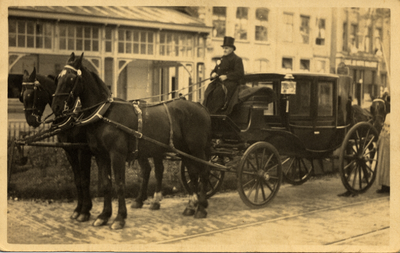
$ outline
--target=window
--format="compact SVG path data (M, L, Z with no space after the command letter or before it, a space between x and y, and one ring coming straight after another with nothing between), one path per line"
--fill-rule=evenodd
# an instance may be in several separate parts
M203 37L198 37L197 46L197 57L201 58L204 57L205 53L204 54L205 46L205 38Z
M254 66L254 70L257 72L267 72L269 69L269 62L268 60L260 59L261 60L256 60Z
M282 58L282 69L285 70L293 70L293 62L292 58Z
M316 45L325 45L325 19L320 19L317 21L318 25L318 26L316 38Z
M367 29L367 33L365 37L364 38L364 50L365 52L370 53L372 52L372 41L373 43L372 34L372 27L368 27Z
M352 53L356 53L358 48L358 38L357 34L358 30L358 25L356 24L351 24L350 29L350 50Z
M120 29L118 31L118 53L135 54L150 55L154 55L154 33L152 32L134 30Z
M105 52L112 52L112 29L108 27L106 27L105 30Z
M342 39L343 43L342 48L343 51L347 51L348 49L348 43L347 28L347 23L343 23L343 32Z
M310 17L306 16L301 16L301 24L300 29L301 41L303 44L307 44L309 43L310 31Z
M380 28L375 28L373 36L374 36L374 54L379 55L377 56L382 56L381 44L382 34L382 29Z
M306 60L302 59L300 61L300 70L306 71L310 71L310 60Z
M95 27L85 26L79 26L59 25L59 44L60 50L67 50L90 51L94 51L99 52L99 28Z
M284 32L283 40L287 42L293 42L293 14L284 13L284 27L283 34Z
M248 8L244 7L238 7L237 10L236 14L235 27L235 38L238 40L247 40L247 36L248 18Z
M18 20L9 20L9 46L12 47L35 48L42 49L52 49L53 26L49 23L31 22Z
M296 84L296 95L290 96L289 97L289 103L290 111L291 115L296 116L310 116L310 112L311 88L311 82L309 81L297 81Z
M224 37L226 33L226 7L213 7L212 21L213 23L213 37Z
M255 31L255 40L258 41L268 41L268 18L269 10L265 8L257 8L256 11L256 19L255 24L256 22Z
M160 34L160 49L159 51L160 55L170 56L183 57L193 57L193 47L194 39L192 35L163 32L161 33Z
M331 82L319 82L318 85L318 116L333 116L333 83Z

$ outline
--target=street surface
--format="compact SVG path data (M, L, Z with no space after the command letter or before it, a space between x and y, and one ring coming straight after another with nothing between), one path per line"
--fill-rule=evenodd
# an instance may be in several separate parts
M283 185L275 198L263 209L250 209L241 200L237 192L218 193L210 199L207 218L199 220L181 215L187 202L187 197L163 198L160 211L151 211L147 209L148 205L138 210L129 209L133 199L127 199L128 211L126 226L123 230L113 231L108 226L94 227L91 224L102 209L102 199L95 199L90 222L81 223L70 219L75 203L22 201L8 200L7 213L7 242L0 247L4 250L74 250L119 251L123 250L134 251L284 251L369 251L382 252L394 252L400 249L398 241L390 238L390 234L394 232L390 221L390 196L386 194L376 194L376 184L364 194L354 197L340 197L336 195L345 191L339 176L330 175L316 179L312 179L300 186ZM118 203L114 200L113 207L115 212Z

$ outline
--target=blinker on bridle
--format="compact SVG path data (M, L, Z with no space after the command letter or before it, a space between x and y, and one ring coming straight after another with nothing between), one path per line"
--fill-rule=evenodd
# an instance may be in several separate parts
M74 83L73 87L69 93L61 93L53 94L53 97L60 96L68 96L66 100L64 102L64 108L62 114L63 114L69 111L70 109L68 105L68 103L70 99L74 99L74 92L76 88L78 83L78 79L81 79L82 77L82 73L80 69L76 69L70 65L65 65L63 70L68 69L73 70L76 74L75 82ZM61 73L60 74L61 76Z
M22 82L22 87L26 90L33 89L33 95L34 95L32 108L26 108L24 102L24 106L23 110L26 111L33 111L36 109L37 109L39 113L40 111L36 108L35 104L37 99L37 90L39 86L40 88L40 82L37 80L33 81L35 82ZM34 116L39 116L37 115L36 115L33 113Z

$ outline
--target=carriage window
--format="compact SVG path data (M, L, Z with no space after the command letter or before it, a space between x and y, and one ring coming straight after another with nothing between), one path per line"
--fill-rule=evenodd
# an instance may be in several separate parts
M319 82L318 85L318 116L333 116L333 83L331 82Z
M311 87L311 82L309 81L296 81L296 94L294 95L289 95L289 98L290 114L294 116L309 116L310 114L310 109Z

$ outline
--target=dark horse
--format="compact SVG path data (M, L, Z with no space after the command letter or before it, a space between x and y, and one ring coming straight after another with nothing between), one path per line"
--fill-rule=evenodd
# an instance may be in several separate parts
M24 105L25 118L28 124L33 127L37 127L42 124L41 119L42 115L47 104L51 104L52 100L52 96L56 90L56 86L53 79L36 73L35 67L30 75L26 70L24 71L22 87L20 96L20 100ZM79 149L68 147L64 148L68 160L71 165L74 175L74 181L76 186L78 198L78 203L71 216L72 219L75 219L81 222L89 220L90 215L90 211L92 207L92 202L89 189L90 183L90 170L92 154L88 148L79 148ZM59 142L66 143L86 143L86 136L84 128L73 128L57 135Z
M57 89L53 100L52 107L56 116L62 116L76 97L80 98L86 124L86 133L88 144L96 159L101 174L104 197L104 207L102 212L93 223L94 226L106 225L112 214L111 200L112 196L111 169L114 173L114 177L118 199L118 213L111 226L112 229L120 229L124 227L127 214L125 199L125 162L134 152L144 172L149 174L148 158L153 157L157 172L166 152L171 151L171 144L177 149L201 160L208 160L211 146L211 119L206 109L199 104L184 100L176 100L168 103L143 108L142 135L132 135L129 130L137 130L139 125L139 114L130 102L111 99L111 94L107 86L95 73L91 72L82 65L83 55L76 58L73 52L65 67L57 78ZM207 213L205 209L209 205L206 197L204 183L208 178L208 167L203 163L183 156L182 161L188 169L191 180L191 199L183 214L188 215L193 215L198 218L205 218ZM105 106L109 108L101 112L97 111ZM147 138L163 144L154 143ZM98 115L95 119L90 115Z
M383 98L377 98L373 100L371 105L370 107L370 111L372 115L372 118L373 126L378 130L379 134L383 126L386 116L386 114L390 113L390 96L386 93L381 97Z

